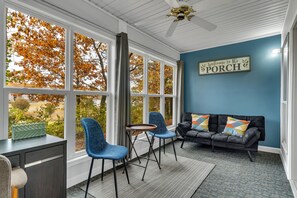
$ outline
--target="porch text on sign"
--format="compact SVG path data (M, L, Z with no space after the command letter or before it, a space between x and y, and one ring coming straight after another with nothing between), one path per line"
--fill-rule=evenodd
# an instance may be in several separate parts
M249 71L251 70L250 65L250 57L248 56L244 56L246 57L240 57L224 59L211 61L204 62L200 62L198 65L199 75L218 74L225 73L238 72Z

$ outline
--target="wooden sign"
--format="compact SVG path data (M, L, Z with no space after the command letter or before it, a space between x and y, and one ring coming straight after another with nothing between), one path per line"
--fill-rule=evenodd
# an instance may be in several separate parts
M238 72L249 71L251 70L250 65L250 56L246 56L244 57L229 58L227 59L217 60L204 62L200 62L198 65L199 75L218 74L225 73Z

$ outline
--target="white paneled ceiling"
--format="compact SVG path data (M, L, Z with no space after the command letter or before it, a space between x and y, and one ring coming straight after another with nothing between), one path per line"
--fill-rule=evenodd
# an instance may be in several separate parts
M71 12L77 15L86 15L82 18L86 18L92 21L97 21L95 19L106 22L102 18L95 14L93 10L104 10L128 23L133 26L181 52L184 52L214 47L273 35L280 34L282 29L285 18L289 0L189 0L185 3L192 6L195 11L195 15L204 19L216 25L216 29L212 31L208 31L186 20L179 21L175 30L170 38L165 36L168 29L174 19L166 16L170 10L170 6L163 0L75 0L69 4L70 1L52 0L40 0L63 9L67 11L73 8ZM109 22L106 21L108 27Z
M190 0L186 3L190 5L198 12L194 14L218 26L215 30L210 32L194 24L184 20L179 22L176 29L171 37L165 37L167 31L173 19L166 16L169 12L170 8L168 4L163 0L81 0L88 1L96 7L99 7L143 31L171 46L182 52L207 48L259 38L280 33L283 25L289 0Z

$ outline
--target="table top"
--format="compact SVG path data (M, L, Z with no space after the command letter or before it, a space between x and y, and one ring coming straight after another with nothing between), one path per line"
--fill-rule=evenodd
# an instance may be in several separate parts
M10 139L2 140L0 140L0 154L2 154L20 151L20 150L29 149L36 147L40 147L46 145L60 143L66 141L66 140L54 136L48 135L41 137L29 138L31 139L18 140L14 141Z
M130 124L132 125L127 125L126 128L126 130L133 131L151 131L156 129L157 127L156 125L152 124Z

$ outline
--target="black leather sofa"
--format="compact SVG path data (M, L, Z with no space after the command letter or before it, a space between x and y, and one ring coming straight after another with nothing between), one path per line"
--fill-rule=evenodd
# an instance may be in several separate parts
M264 116L247 116L237 115L215 114L206 114L210 115L209 120L209 132L200 132L192 128L192 118L191 113L188 112L183 114L182 123L179 123L176 129L183 138L183 143L182 141L181 148L182 148L185 141L195 142L212 146L212 151L214 151L215 147L221 147L235 149L244 150L248 152L248 155L251 161L254 161L254 157L253 152L258 152L258 141L265 141L265 120ZM238 119L250 121L247 131L243 137L231 136L222 133L226 125L228 116ZM198 113L194 113L197 114L202 115L204 114Z

